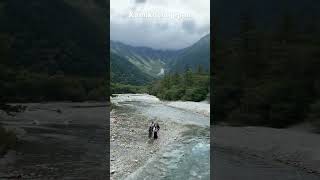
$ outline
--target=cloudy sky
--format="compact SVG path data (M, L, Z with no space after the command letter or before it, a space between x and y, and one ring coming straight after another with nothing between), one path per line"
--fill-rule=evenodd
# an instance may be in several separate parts
M111 14L110 31L111 40L119 41L134 46L145 46L157 49L180 49L191 45L202 37L210 32L210 0L111 0L110 3Z

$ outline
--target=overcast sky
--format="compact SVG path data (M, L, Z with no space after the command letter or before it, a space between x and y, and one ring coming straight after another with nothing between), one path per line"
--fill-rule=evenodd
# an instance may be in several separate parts
M110 30L111 40L119 41L134 46L145 46L157 49L180 49L191 45L202 37L210 32L210 0L111 0L110 3L111 15Z

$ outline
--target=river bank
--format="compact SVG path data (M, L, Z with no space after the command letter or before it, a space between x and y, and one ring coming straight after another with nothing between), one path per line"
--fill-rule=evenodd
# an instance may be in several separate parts
M294 128L282 129L278 129L262 127L238 127L220 126L216 125L212 128L213 134L213 146L221 150L235 152L238 154L242 154L272 162L278 162L298 169L308 173L320 175L320 146L318 142L320 138L320 134L316 134L308 131Z
M85 102L81 103L57 102L55 103L35 103L21 104L27 107L25 112L19 113L14 116L8 116L4 113L1 113L1 122L7 128L12 130L17 134L19 141L15 150L8 153L5 157L0 159L0 179L12 178L17 179L103 179L107 176L106 167L105 143L106 125L106 115L108 111L108 107L106 103Z
M169 106L178 108L194 112L202 114L209 117L210 115L210 103L209 103L206 101L199 102L183 101L178 101L174 102L167 102L165 103Z
M120 179L128 176L132 173L136 171L140 167L148 160L156 156L160 149L170 143L177 139L182 130L176 123L164 123L163 121L157 120L158 123L161 124L161 129L159 133L159 139L156 140L148 138L148 127L151 122L151 119L148 119L140 115L137 121L137 117L131 119L132 115L122 111L120 107L111 111L110 120L111 125L110 144L110 155L111 165L110 170L112 175L111 179Z

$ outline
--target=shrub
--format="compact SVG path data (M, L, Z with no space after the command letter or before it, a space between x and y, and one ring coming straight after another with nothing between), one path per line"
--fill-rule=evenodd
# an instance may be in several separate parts
M183 100L188 101L194 101L198 102L204 100L207 96L207 92L205 88L199 88L196 87L192 88L186 89L184 96L182 98Z
M8 131L3 127L0 124L0 155L2 155L6 153L9 149L14 149L17 143L17 138L14 132L10 131Z
M314 104L310 105L310 112L308 114L308 121L312 123L316 129L316 131L320 132L320 101L315 102Z

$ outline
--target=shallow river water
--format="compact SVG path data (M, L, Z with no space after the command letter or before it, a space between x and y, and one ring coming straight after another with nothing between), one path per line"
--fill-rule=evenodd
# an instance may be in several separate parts
M120 106L125 107L132 110L133 109L140 114L150 119L155 119L160 122L165 123L170 121L178 124L175 128L183 128L183 130L178 138L174 141L161 148L158 153L147 161L137 170L124 179L210 179L210 136L209 121L210 117L201 114L178 108L168 106L164 103L151 96L145 95L120 95L112 99L112 101ZM132 113L133 119L136 113Z

